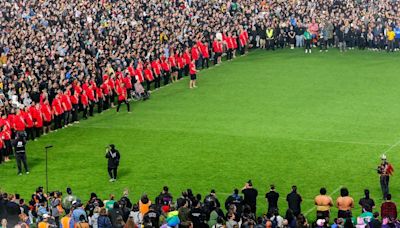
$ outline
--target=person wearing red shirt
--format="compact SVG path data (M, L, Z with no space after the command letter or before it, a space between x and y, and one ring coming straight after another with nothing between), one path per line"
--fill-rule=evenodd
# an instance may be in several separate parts
M30 111L30 107L25 107L25 109L23 113L22 113L24 120L26 124L27 141L28 140L30 139L33 140L35 139L34 130L34 123L32 115Z
M113 78L109 78L108 80L108 84L110 88L110 92L111 91L109 95L110 99L110 106L112 107L116 106L114 104L116 95L115 86L115 79Z
M96 90L96 97L98 108L98 113L102 113L104 100L104 96L101 88L99 87L97 87Z
M110 106L110 100L111 88L108 83L108 78L103 78L103 84L99 87L101 87L104 98L103 107L104 110L108 109Z
M13 152L11 140L12 134L11 125L8 119L7 120L7 116L4 112L2 115L2 122L1 120L2 128L2 138L4 142L4 145L5 147L3 151L4 161L6 162L10 161L9 157L12 153Z
M85 91L87 96L89 100L89 116L93 116L94 108L94 106L96 102L95 93L92 85L90 85Z
M167 85L169 82L171 74L170 72L171 70L169 63L168 64L167 60L163 55L162 59L161 66L163 70L163 73L164 85Z
M201 61L200 58L199 48L198 48L197 44L196 45L195 43L191 49L191 57L194 61L195 60L196 67L199 67Z
M55 97L52 102L52 111L54 115L54 129L56 130L60 128L62 128L63 113L64 111L62 106L61 97L61 91L59 90L57 95Z
M154 79L150 64L147 64L147 66L145 70L144 71L146 82L146 88L147 86L146 90L149 91L150 91L150 87L152 82Z
M215 37L212 45L212 47L214 54L214 65L217 65L221 63L221 58L223 50L222 49L222 45L218 39L216 38Z
M233 58L236 58L236 51L238 47L237 38L236 34L235 36L234 34L232 38L231 36L231 41L233 45Z
M138 67L135 71L135 75L136 79L139 83L143 83L145 81L144 79L143 72L143 68L139 68L139 64L138 63Z
M125 74L127 75L123 78L122 82L124 83L127 90L127 95L128 101L131 96L132 90L133 89L132 82L132 78L130 74Z
M15 116L13 120L13 127L16 133L24 133L25 135L26 124L23 115L23 111L19 109L18 108Z
M175 56L176 61L177 63L178 71L178 75L177 79L180 80L183 76L184 66L185 68L184 60L182 56L182 53L178 50Z
M69 93L69 98L71 102L72 106L71 114L72 116L72 122L77 123L79 123L78 119L79 103L79 93L78 93L73 90L72 93Z
M227 58L228 61L232 60L233 56L233 51L234 47L233 40L231 36L231 33L228 33L228 35L224 37L224 42L227 48L226 52Z
M4 157L3 159L5 152L4 150L5 146L3 138L3 132L0 131L0 164L4 162Z
M87 117L89 102L89 100L85 90L83 90L81 95L80 96L82 106L83 110L83 118L85 119L89 118Z
M40 106L40 109L43 117L44 123L43 130L43 134L45 135L50 132L50 128L52 120L52 115L51 108L46 98Z
M161 66L158 59L156 59L151 62L151 66L153 70L154 74L155 87L156 91L160 86L161 76Z
M35 137L38 138L40 137L40 134L43 127L43 120L42 115L40 109L40 105L39 103L35 104L35 102L32 102L32 104L29 109L30 114L31 113L34 124L35 133Z
M68 89L63 93L65 94L61 94L61 100L64 111L64 117L63 122L64 120L64 126L66 126L70 125L71 120L72 104L70 97L70 92Z
M209 57L210 57L209 55L208 44L207 42L203 44L203 43L199 41L198 43L198 47L199 46L202 57L202 67L204 70L205 66L207 68L209 68Z
M190 77L190 81L189 85L190 89L198 87L196 85L196 71L197 73L196 68L195 62L193 59L192 61L189 65Z
M188 47L183 54L182 56L184 61L185 66L184 67L184 76L188 76L189 74L189 66L191 62L191 59Z
M124 83L121 83L117 90L118 99L118 103L117 110L115 111L119 112L120 107L122 103L125 103L127 105L127 109L129 113L130 111L130 106L127 97L127 91L126 87Z
M178 77L178 71L177 64L174 52L173 53L173 50L168 58L168 63L171 69L171 81L172 83L176 81L177 81Z

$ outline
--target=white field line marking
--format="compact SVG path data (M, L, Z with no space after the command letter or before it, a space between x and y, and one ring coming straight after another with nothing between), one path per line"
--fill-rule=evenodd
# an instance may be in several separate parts
M320 142L335 143L352 144L370 145L376 145L389 146L390 144L381 143L369 142L350 141L333 140L315 139L294 139L292 140L305 141L311 141ZM400 141L399 142L400 144Z
M304 213L304 216L306 216L312 212L316 207L316 205L313 206L313 207L308 210ZM343 186L340 186L332 192L329 196L331 196L331 197L339 191Z
M398 141L386 150L382 153L385 154L387 153L394 148L400 144L400 140Z

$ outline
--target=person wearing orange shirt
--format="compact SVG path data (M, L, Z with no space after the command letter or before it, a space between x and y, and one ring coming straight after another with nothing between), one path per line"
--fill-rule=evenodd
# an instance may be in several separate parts
M316 196L314 200L314 202L317 208L317 219L325 219L328 221L329 221L330 213L330 209L333 205L333 202L331 197L326 195L327 192L325 188L321 188L320 191L320 195Z
M338 209L338 218L342 218L345 219L353 217L351 211L353 207L354 209L354 202L353 198L349 196L349 193L347 188L341 188L340 191L340 197L338 197L336 201L336 205Z

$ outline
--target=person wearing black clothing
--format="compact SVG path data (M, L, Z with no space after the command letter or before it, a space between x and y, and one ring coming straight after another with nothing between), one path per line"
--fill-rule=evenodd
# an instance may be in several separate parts
M289 209L291 209L293 213L296 217L301 213L301 206L302 198L297 192L297 188L296 186L292 186L292 192L287 195L286 200L287 200Z
M208 228L208 226L205 222L206 215L205 214L201 208L201 203L198 201L197 201L193 203L194 205L192 206L194 206L190 211L189 217L193 224L193 227L204 228Z
M114 144L110 144L106 151L106 156L105 156L108 160L108 171L110 178L110 182L112 182L116 181L117 177L117 171L119 164L120 159L120 155L119 151L115 149L115 145Z
M360 199L359 201L359 205L360 205L362 209L361 208L362 213L364 212L363 209L369 209L371 213L372 211L372 210L375 206L374 200L370 198L369 194L370 194L369 190L367 189L364 190L365 197Z
M241 208L243 201L243 200L242 196L239 195L239 191L238 189L234 189L234 193L227 198L225 202L225 209L228 211L231 205L235 205L236 208L239 213L240 210L240 213L242 208Z
M215 208L219 208L220 207L220 203L216 196L215 191L216 190L211 190L210 194L205 197L204 200L204 208L206 212L207 218L208 219L210 215L210 214Z
M16 138L13 144L13 145L15 149L15 154L18 170L18 175L22 175L22 163L24 167L27 175L28 173L29 175L29 171L27 163L26 152L25 145L26 147L26 140L23 134L17 133Z
M164 186L163 189L163 191L157 196L155 201L157 206L157 207L161 208L162 205L170 205L172 202L173 198L171 194L170 195L169 190L167 186Z
M155 206L153 205L151 205L148 212L143 216L143 224L145 227L148 226L155 227L159 227L159 220L160 214L159 212L155 210Z
M278 205L279 193L278 194L275 190L275 186L273 185L270 186L270 191L267 193L266 193L265 197L268 204L268 212L272 212L278 209Z
M244 197L243 204L246 205L250 206L251 210L252 213L256 213L256 208L257 204L256 202L258 194L258 191L254 188L253 187L251 180L249 180L245 185L242 190L242 192L244 195Z

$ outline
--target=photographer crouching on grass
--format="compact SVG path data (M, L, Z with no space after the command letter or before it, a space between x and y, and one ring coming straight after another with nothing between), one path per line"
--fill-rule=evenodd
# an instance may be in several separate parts
M106 156L105 156L108 160L108 171L110 178L110 180L108 181L112 182L116 181L117 177L117 171L119 164L120 158L120 154L118 150L116 149L114 144L110 144L106 149Z
M26 147L26 136L24 132L17 132L15 140L14 140L13 144L15 151L15 156L17 164L18 170L18 175L22 175L22 164L23 164L26 174L29 174L29 171L27 163L26 150L25 145Z

